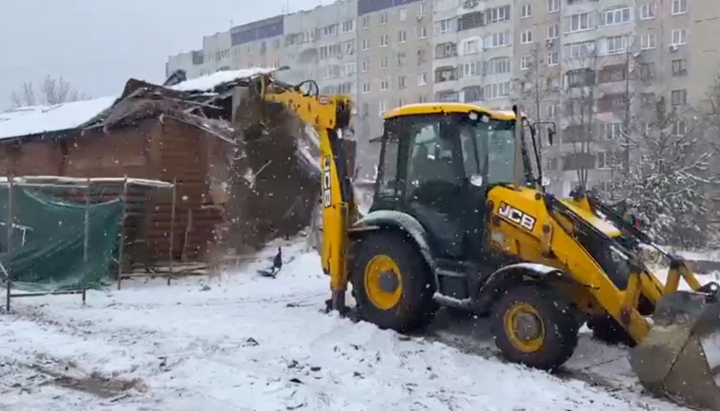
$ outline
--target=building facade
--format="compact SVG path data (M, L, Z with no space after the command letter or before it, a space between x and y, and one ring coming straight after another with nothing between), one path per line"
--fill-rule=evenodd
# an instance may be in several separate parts
M628 137L642 132L660 98L673 110L684 110L707 103L706 91L720 68L720 54L716 42L702 40L717 38L720 2L679 0L394 0L340 0L330 5L240 26L204 39L203 49L170 57L167 64L168 72L181 67L192 77L228 68L290 66L281 76L291 81L316 80L322 93L347 93L357 102L354 128L359 150L364 153L363 172L371 174L379 149L368 141L382 133L382 113L399 105L427 101L462 101L505 110L517 102L535 120L556 122L558 133L554 145L543 150L543 166L552 181L551 190L563 195L580 182L606 187L622 175L623 166L638 155L625 148ZM678 120L672 131L681 135L689 126Z
M357 131L358 149L364 153L364 171L372 173L379 153L379 145L370 143L370 140L382 134L382 113L390 109L406 104L432 100L432 17L430 0L358 0L358 42L359 46L357 116Z

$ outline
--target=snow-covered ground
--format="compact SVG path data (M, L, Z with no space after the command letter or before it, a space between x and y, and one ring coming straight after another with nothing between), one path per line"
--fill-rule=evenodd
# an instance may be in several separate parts
M467 321L447 326L441 317L435 330L423 337L408 337L320 312L328 295L328 278L321 274L318 255L301 253L302 245L294 244L285 249L286 265L275 280L258 276L256 270L267 265L273 251L266 253L261 261L233 274L226 274L220 279L185 279L167 287L162 280L126 282L126 289L89 293L86 307L77 296L15 299L13 315L0 315L0 409L9 411L122 410L168 411L281 410L409 410L679 410L675 405L639 396L623 350L592 343L585 335L566 373L556 376L499 361L484 326Z

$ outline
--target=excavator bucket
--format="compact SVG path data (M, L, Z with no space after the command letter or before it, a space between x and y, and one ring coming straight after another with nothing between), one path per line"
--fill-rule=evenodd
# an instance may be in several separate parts
M715 294L686 291L675 291L666 295L658 302L653 318L654 323L649 333L630 353L630 363L644 388L656 396L664 397L684 406L720 411L720 388L716 387L714 374L701 341L720 330L720 305Z

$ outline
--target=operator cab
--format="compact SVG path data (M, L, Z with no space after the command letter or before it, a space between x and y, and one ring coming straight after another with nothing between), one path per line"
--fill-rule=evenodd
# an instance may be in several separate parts
M514 112L498 112L469 104L455 103L431 103L404 106L387 112L384 116L384 129L375 195L371 210L396 210L409 214L419 221L427 231L439 258L479 262L485 259L482 249L487 215L485 207L488 190L497 184L532 184L532 167L527 156L523 156L516 132L517 122Z

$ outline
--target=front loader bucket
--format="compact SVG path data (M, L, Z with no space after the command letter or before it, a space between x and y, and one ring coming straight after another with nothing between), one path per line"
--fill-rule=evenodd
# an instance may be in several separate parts
M653 318L654 324L649 333L630 353L630 363L644 388L657 396L665 397L679 404L691 407L720 411L720 389L715 385L714 376L701 342L702 338L714 333L720 329L720 307L713 295L686 291L677 291L667 294L657 305Z

